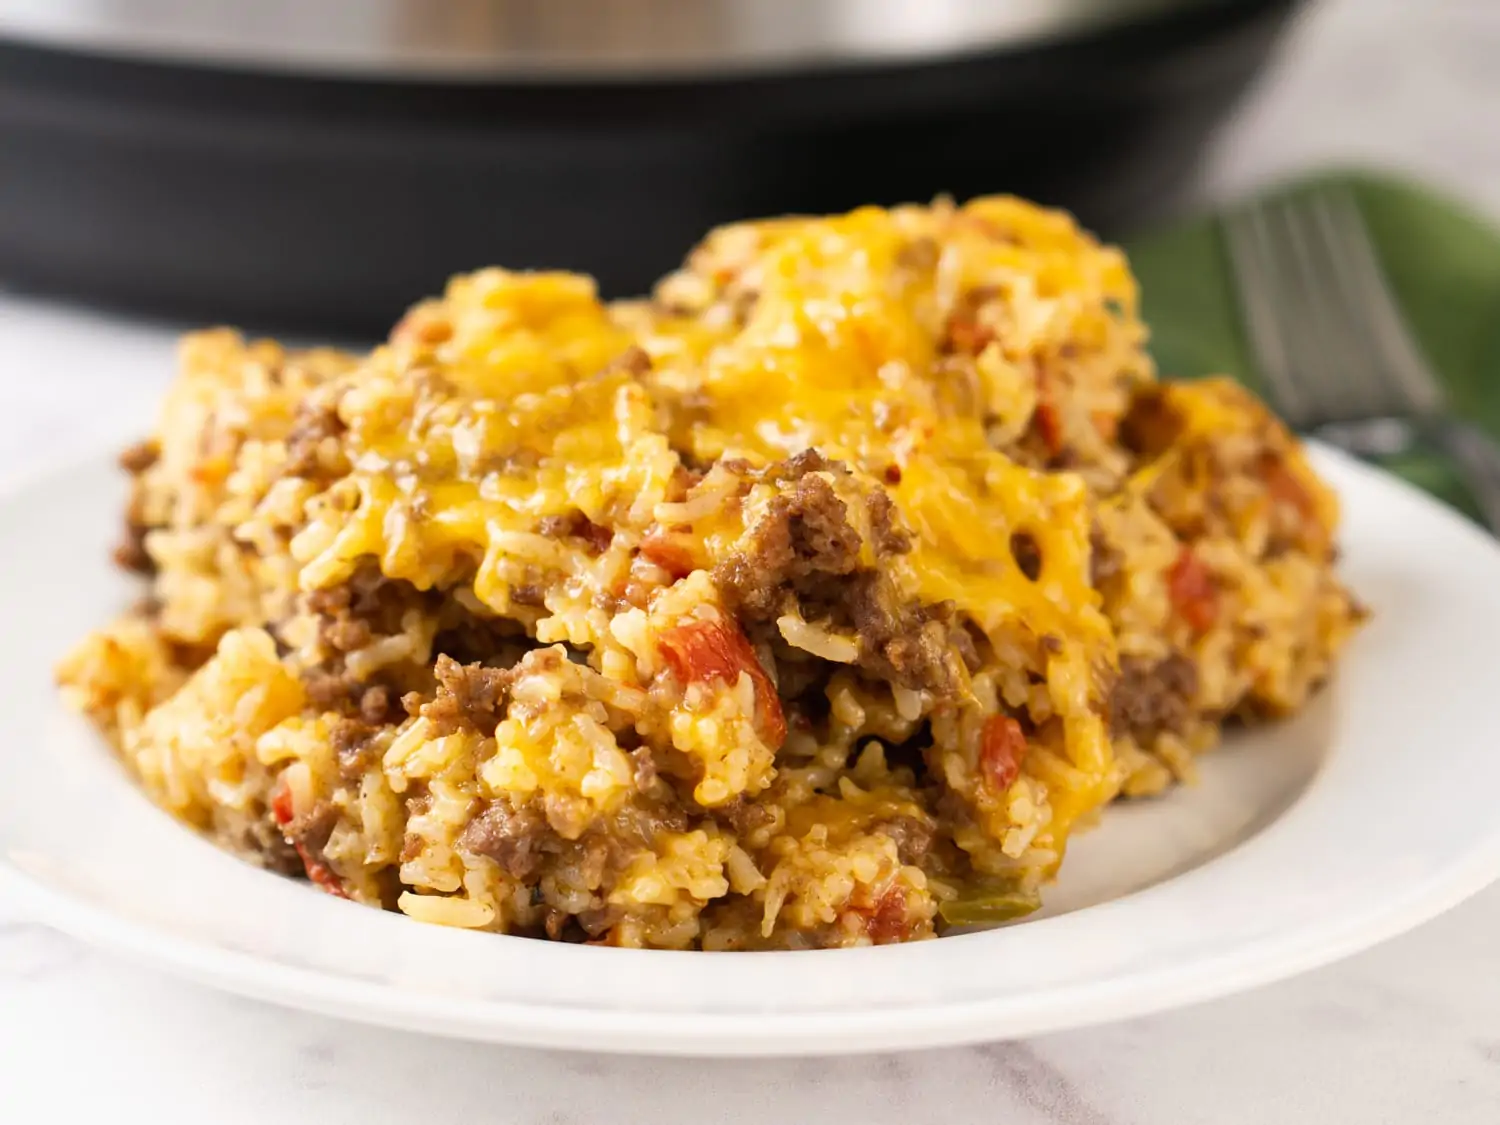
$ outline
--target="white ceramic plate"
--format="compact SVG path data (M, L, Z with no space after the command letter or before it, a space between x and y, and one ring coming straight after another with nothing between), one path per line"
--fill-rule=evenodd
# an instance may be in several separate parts
M1346 502L1346 576L1377 613L1327 692L1295 723L1239 737L1204 761L1202 784L1153 802L1115 809L1073 848L1044 915L1005 929L904 946L782 954L669 953L571 946L436 928L347 903L251 868L219 852L150 805L85 726L56 703L49 668L69 644L124 605L132 590L105 563L122 491L104 458L12 488L0 501L5 582L0 587L0 723L0 882L56 927L171 970L238 992L354 1019L479 1039L573 1048L692 1054L809 1054L940 1045L1029 1034L1141 1014L1233 992L1342 957L1426 920L1476 891L1500 871L1500 755L1495 744L1500 618L1500 549L1483 534L1399 482L1321 450L1316 458Z

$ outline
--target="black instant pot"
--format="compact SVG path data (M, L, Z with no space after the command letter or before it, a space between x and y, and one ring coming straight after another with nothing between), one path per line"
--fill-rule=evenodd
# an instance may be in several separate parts
M413 298L437 290L450 273L487 264L578 269L596 275L609 296L641 292L713 224L736 218L1010 190L1070 209L1108 233L1170 204L1209 134L1261 66L1297 0L255 0L0 0L0 284L182 318L284 330L366 334L386 327Z

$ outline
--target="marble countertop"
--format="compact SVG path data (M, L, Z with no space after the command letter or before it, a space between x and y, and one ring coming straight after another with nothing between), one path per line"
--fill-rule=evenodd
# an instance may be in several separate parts
M371 1029L228 997L117 961L31 923L0 899L0 1121L19 1124L83 1120L341 1125L413 1120L573 1125L695 1122L884 1123L1002 1121L1019 1125L1250 1125L1303 1121L1329 1125L1493 1125L1500 1108L1500 886L1418 931L1336 966L1234 999L1103 1028L980 1048L830 1060L711 1062L619 1058L479 1046ZM1222 139L1203 177L1205 196L1220 197L1298 168L1350 161L1402 167L1443 184L1500 217L1500 134L1489 122L1500 88L1500 6L1488 0L1327 0L1312 11L1261 90ZM170 370L171 332L0 296L0 475L147 422L152 402Z

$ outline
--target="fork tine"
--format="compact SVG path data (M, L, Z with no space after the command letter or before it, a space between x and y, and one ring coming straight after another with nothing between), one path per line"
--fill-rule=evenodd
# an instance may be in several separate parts
M1346 410L1360 373L1353 358L1361 333L1329 297L1328 264L1312 236L1300 196L1267 205L1267 224L1280 268L1279 281L1283 319L1287 327L1290 353L1299 360L1300 387L1313 406L1311 424L1318 425L1337 417Z
M1383 374L1384 363L1366 322L1366 312L1347 282L1348 269L1335 239L1330 238L1320 190L1284 201L1278 209L1286 230L1300 285L1295 311L1288 314L1301 325L1300 353L1313 358L1306 374L1321 408L1316 421L1320 424L1401 412L1393 398L1400 399Z
M1389 367L1369 326L1369 314L1361 294L1353 283L1356 269L1351 267L1335 222L1337 206L1327 192L1320 189L1302 197L1296 210L1316 277L1315 282L1322 320L1330 337L1330 351L1334 352L1319 375L1326 384L1330 405L1325 419L1334 421L1405 414L1404 393L1390 378Z
M1266 388L1277 409L1294 428L1303 428L1313 422L1313 405L1296 378L1275 291L1273 252L1262 205L1253 204L1227 214L1222 223L1247 335L1258 366L1266 381Z
M1398 401L1385 412L1434 416L1445 408L1445 394L1413 339L1393 296L1352 193L1346 188L1333 192L1320 192L1312 201L1339 289L1353 305L1353 315L1368 328L1367 349L1372 355L1375 370Z
M1286 419L1296 428L1312 428L1339 416L1351 398L1349 383L1357 375L1347 362L1359 332L1329 301L1325 262L1311 244L1299 200L1272 200L1255 206L1249 214L1265 282L1265 298L1273 310L1285 360L1282 393L1290 392L1301 406L1297 414Z
M1317 191L1271 204L1254 205L1228 215L1221 221L1249 341L1257 355L1272 403L1295 429L1317 428L1320 435L1361 457L1405 448L1415 435L1424 435L1450 456L1491 528L1500 532L1500 450L1477 428L1447 417L1444 390L1409 332L1387 282L1351 191L1332 193Z
M1376 417L1432 416L1445 408L1442 391L1406 329L1380 268L1350 191L1319 189L1285 199L1253 205L1225 225L1247 327L1276 405L1296 429Z

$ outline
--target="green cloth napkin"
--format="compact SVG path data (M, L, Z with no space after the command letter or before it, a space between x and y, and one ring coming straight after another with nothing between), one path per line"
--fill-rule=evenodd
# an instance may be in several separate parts
M1356 193L1391 285L1426 355L1448 387L1455 412L1500 437L1500 233L1462 206L1409 182L1376 174L1341 172L1303 180L1272 190L1278 196L1336 182L1350 185ZM1130 237L1122 242L1141 285L1143 317L1152 332L1151 349L1163 376L1189 378L1228 372L1259 390L1260 378L1240 323L1227 253L1216 216L1207 215ZM1387 467L1473 516L1473 505L1452 467L1437 453L1414 451L1388 461Z

